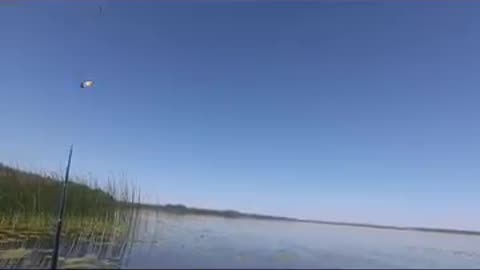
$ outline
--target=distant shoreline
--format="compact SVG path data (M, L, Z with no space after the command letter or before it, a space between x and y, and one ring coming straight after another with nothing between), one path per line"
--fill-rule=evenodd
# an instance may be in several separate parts
M451 234L468 235L480 236L480 231L437 228L412 227L392 226L361 223L328 221L304 219L247 213L231 210L217 210L189 207L179 204L173 204L159 205L140 203L133 203L135 195L130 200L130 196L127 191L127 197L123 202L116 199L107 191L72 181L68 187L72 190L68 199L80 207L76 210L82 208L84 212L95 213L99 210L98 200L101 200L103 206L119 203L131 207L136 207L154 209L176 214L187 214L222 217L229 218L247 218L261 220L268 220L309 223L316 224L383 229ZM13 199L6 196L0 196L0 206L3 206L3 212L9 219L13 215L7 214L9 209L17 209L19 202L28 207L24 209L30 217L35 215L35 213L44 213L54 214L51 210L56 208L56 200L50 200L50 197L57 196L60 180L54 177L26 171L4 165L0 162L0 185L1 189L14 195ZM81 198L93 198L82 203ZM29 194L29 196L23 196L15 197L19 194ZM39 196L39 187L43 196Z
M469 235L480 236L480 231L435 228L415 227L392 226L384 225L367 224L363 223L344 222L326 221L285 217L267 215L247 213L231 210L218 210L189 207L179 204L167 204L163 205L147 204L135 204L136 207L159 210L170 213L178 214L195 215L213 216L229 218L247 218L261 220L271 220L293 222L297 222L317 224L341 226L358 227L380 229L386 229L404 231L411 231L450 234Z

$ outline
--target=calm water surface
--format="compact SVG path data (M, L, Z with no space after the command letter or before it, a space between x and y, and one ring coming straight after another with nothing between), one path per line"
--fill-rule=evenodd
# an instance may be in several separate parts
M480 237L473 236L433 233L400 231L314 224L246 219L233 219L188 215L177 215L160 212L146 211L141 214L129 253L123 263L123 268L404 268L480 268Z

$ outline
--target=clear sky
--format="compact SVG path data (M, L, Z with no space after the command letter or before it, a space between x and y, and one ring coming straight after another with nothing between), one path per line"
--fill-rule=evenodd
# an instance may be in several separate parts
M313 2L229 1L125 2L104 0L100 1L28 2L4 1L0 6L0 161L35 170L62 170L69 145L75 144L72 173L79 176L90 174L104 182L106 176L124 175L140 186L147 201L320 219L385 224L479 229L480 177L480 2L351 2ZM95 79L96 88L83 90L78 86L83 79Z

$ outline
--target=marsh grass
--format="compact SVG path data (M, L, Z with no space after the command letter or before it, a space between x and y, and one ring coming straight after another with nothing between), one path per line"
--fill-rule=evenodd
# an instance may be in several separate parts
M59 266L76 268L80 266L89 266L94 269L93 258L98 258L97 265L101 268L110 268L121 261L128 247L127 240L135 224L134 220L137 215L136 205L141 199L139 190L124 179L118 181L114 178L109 178L103 188L97 180L74 178L69 184L60 251L61 260ZM29 172L0 164L0 268L35 266L33 267L48 267L53 243L53 236L59 198L62 185L62 177L58 174L35 172Z

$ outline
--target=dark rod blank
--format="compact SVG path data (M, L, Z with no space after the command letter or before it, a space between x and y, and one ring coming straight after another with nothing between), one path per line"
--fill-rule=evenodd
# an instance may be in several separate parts
M55 270L57 268L58 256L60 245L60 240L62 227L63 219L67 197L67 189L69 177L70 168L73 149L73 144L70 148L67 166L66 168L65 177L62 190L61 197L58 208L58 217L56 226L55 241L51 265L51 269Z

